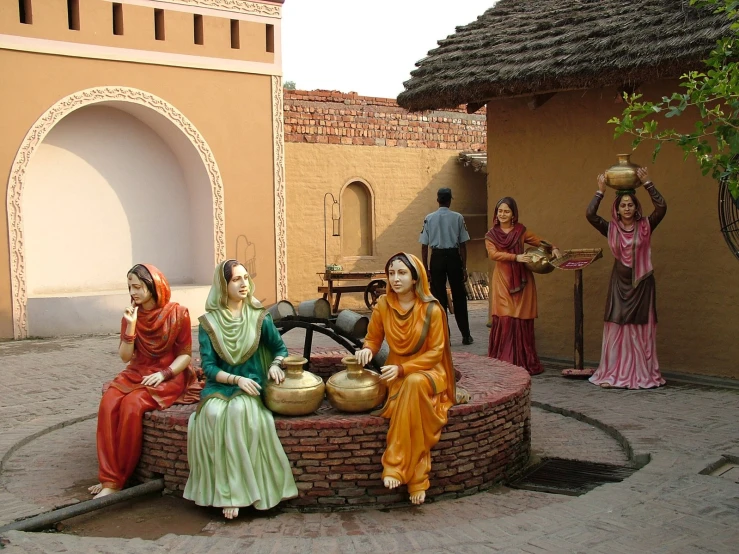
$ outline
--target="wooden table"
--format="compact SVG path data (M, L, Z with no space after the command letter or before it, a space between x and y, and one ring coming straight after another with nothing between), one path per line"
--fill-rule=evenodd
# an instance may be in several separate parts
M323 298L327 300L331 306L332 314L338 313L339 306L341 295L347 293L365 293L365 302L370 309L373 305L367 301L367 295L373 296L372 290L377 291L384 287L385 272L341 272L328 271L317 273L325 284L319 286L317 291L323 294ZM382 288L378 281L382 279ZM366 281L363 283L357 283L357 281Z

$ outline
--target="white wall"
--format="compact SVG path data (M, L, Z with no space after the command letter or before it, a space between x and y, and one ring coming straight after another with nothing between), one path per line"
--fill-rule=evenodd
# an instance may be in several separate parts
M178 157L157 132L133 115L110 106L89 106L72 113L61 121L43 141L29 166L23 198L24 227L28 297L125 290L127 270L136 262L152 263L163 271L172 284L203 283L203 275L213 273L213 231L212 202L202 201L210 196L210 186L194 147L189 154L178 144ZM199 237L193 241L193 228Z

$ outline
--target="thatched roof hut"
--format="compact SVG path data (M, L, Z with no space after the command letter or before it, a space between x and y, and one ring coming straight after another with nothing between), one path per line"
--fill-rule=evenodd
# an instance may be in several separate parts
M412 111L454 107L464 103L480 105L490 99L607 86L630 86L659 79L678 77L687 70L698 67L698 62L706 57L719 38L728 35L730 24L725 15L691 7L688 0L501 0L472 23L458 28L418 63L397 102Z

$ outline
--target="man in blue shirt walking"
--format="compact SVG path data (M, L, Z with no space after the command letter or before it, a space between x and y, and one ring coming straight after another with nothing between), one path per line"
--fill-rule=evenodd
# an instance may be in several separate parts
M473 344L473 339L470 334L466 294L464 284L468 278L466 266L466 243L470 238L462 215L449 209L452 198L451 188L440 188L437 193L438 210L426 216L419 241L422 245L422 258L431 282L431 292L447 311L448 305L446 290L446 283L448 278L451 291L455 318L459 329L463 337L463 345ZM428 251L431 247L430 266Z

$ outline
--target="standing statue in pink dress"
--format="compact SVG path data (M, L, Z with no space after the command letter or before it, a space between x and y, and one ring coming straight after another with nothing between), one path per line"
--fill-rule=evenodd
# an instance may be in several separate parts
M656 310L656 291L651 260L651 234L666 214L667 206L664 199L651 182L645 168L638 168L637 174L651 198L655 210L647 217L643 217L641 206L633 191L618 192L612 210L610 223L597 215L599 205L604 196L606 181L605 174L598 175L598 190L587 208L586 216L589 222L608 239L610 249L615 259L610 281L606 305L601 358L598 368L591 378L591 382L605 388L647 389L662 386L665 382L660 373L656 350L657 315Z

